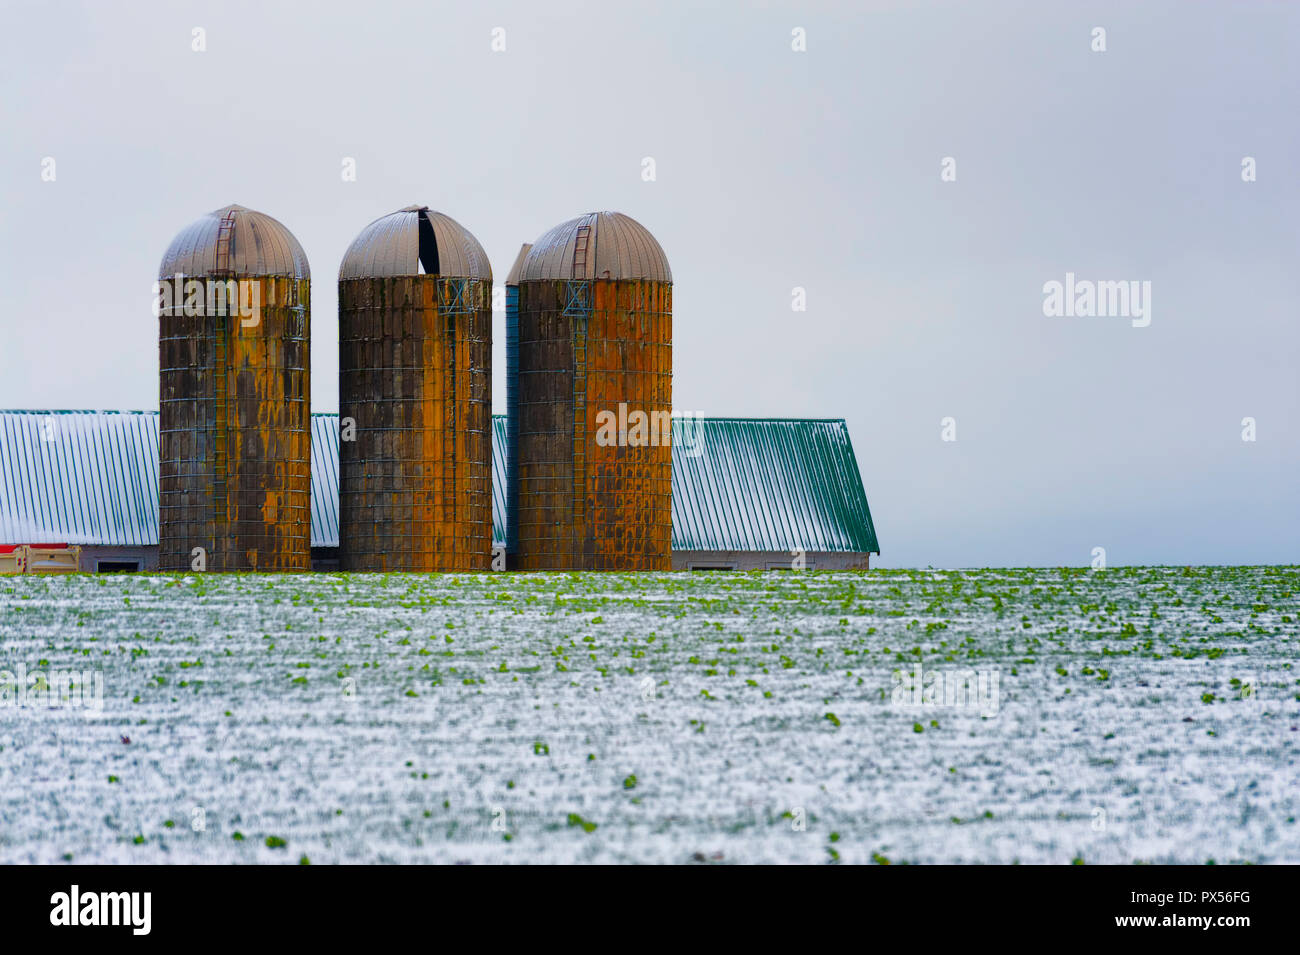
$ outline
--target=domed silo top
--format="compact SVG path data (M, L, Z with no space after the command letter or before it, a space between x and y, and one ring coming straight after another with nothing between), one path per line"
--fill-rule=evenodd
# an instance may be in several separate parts
M523 265L532 247L531 243L524 243L521 247L507 277L506 282L506 286L518 286Z
M482 247L471 233L451 217L424 207L412 205L376 220L364 228L345 253L339 272L340 280L424 274L491 281L492 275L489 260Z
M287 276L296 279L310 279L310 272L307 257L298 241L284 225L270 216L236 205L230 205L206 214L176 235L164 256L159 268L159 279L167 279L180 272L188 276L203 276L211 274L234 274L250 276Z
M574 279L643 280L671 283L671 271L664 251L649 231L634 219L617 212L603 211L580 216L551 229L536 240L524 261L519 276L519 281Z

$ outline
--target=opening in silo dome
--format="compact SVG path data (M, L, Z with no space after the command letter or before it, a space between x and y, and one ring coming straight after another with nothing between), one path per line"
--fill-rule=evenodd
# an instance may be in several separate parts
M439 267L438 254L435 234L426 209L418 211L418 246L419 268L420 273L434 275L439 274Z

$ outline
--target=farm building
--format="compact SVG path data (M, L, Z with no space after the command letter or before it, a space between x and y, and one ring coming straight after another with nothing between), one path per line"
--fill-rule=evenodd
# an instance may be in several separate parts
M848 431L843 419L675 418L672 483L672 569L788 569L800 559L806 569L864 568L879 548ZM0 557L18 547L57 544L53 551L78 549L81 571L153 570L158 568L158 413L150 412L78 411L0 411ZM311 448L311 556L314 569L338 568L339 520L339 416L313 414ZM504 545L506 534L506 417L493 416L492 500L494 545Z

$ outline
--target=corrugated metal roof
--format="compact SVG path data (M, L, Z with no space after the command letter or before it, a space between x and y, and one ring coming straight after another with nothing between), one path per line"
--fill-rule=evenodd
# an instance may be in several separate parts
M519 281L570 279L626 279L649 280L671 283L671 273L665 253L653 235L637 221L621 213L604 211L586 214L560 224L537 239L524 261L519 277ZM576 258L580 229L588 229L585 254Z
M308 260L301 246L291 232L277 220L267 215L236 205L231 205L207 214L179 232L170 244L159 267L159 279L172 278L177 272L190 276L205 276L220 268L228 268L239 274L251 276L289 276L302 279L310 278ZM227 264L218 265L218 238L222 222L229 213L232 224Z
M506 281L506 286L517 286L522 269L523 264L529 252L533 247L531 243L524 243L521 248L508 274Z
M840 420L701 418L692 437L682 417L673 422L673 550L818 551L880 552L845 421ZM156 545L158 541L158 417L156 412L94 412L0 411L0 543L60 542L86 544ZM339 417L335 414L312 415L312 547L338 547ZM493 541L504 543L506 521L504 464L508 440L505 415L493 419Z
M692 427L678 417L674 421L672 504L674 550L789 551L793 549L879 554L879 546L845 420L698 418ZM504 543L506 526L505 471L508 437L506 415L496 415L493 430L493 504L494 542Z
M311 547L337 547L339 540L339 459L340 425L339 415L314 413L312 417L311 450Z
M423 206L409 206L374 221L364 228L345 253L339 272L340 280L363 278L419 275L419 219L424 217L432 228L438 255L438 276L492 280L492 273L488 257L474 236L454 219Z
M674 419L672 490L673 550L808 551L880 552L846 424L843 420L701 418L693 425L680 417Z
M72 412L0 411L0 543L53 543L90 544L108 541L131 545L158 544L158 417L155 412Z

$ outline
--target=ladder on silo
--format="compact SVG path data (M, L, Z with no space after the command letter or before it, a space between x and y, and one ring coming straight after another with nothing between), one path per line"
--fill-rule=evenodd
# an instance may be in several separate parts
M571 492L572 532L569 543L573 550L569 556L575 566L582 566L580 556L585 549L586 531L585 524L586 512L587 468L586 451L588 436L586 389L588 323L591 305L590 290L586 282L586 268L592 231L590 225L585 224L577 227L571 269L571 281L566 284L565 314L574 317L573 327L572 458L573 471Z
M575 279L585 278L585 271L591 230L590 226L582 225L576 231L571 277Z
M213 317L215 324L213 345L214 387L213 477L214 507L218 509L218 521L224 518L227 468L228 440L228 361L226 337L227 325L224 314Z
M444 513L439 517L455 528L458 497L456 440L458 435L457 418L459 396L457 390L457 324L454 314L447 314L446 319L444 348L446 367L443 399L444 403L443 444L441 470L438 479L442 482L443 504ZM453 530L451 542L437 541L434 549L441 550L448 545L453 553L457 551L458 533Z
M574 550L573 557L576 561L585 540L585 501L587 486L587 472L586 449L587 441L586 362L587 320L584 316L574 321L573 356L573 420L572 441L573 463L572 511L575 536L571 539Z
M217 256L213 273L219 275L228 275L232 273L231 258L234 230L234 210L229 210L219 222L215 251Z
M565 290L565 314L572 318L572 456L573 472L571 492L572 523L575 535L571 540L574 551L572 558L580 567L579 554L586 544L585 511L587 484L587 460L586 451L588 438L587 395L587 349L591 303L591 290L587 281L568 281Z
M213 353L214 375L213 487L214 497L213 505L219 522L227 519L226 483L228 466L228 432L229 428L228 391L227 308L223 308L218 314L209 317L214 323ZM233 274L231 259L233 244L235 212L232 208L220 219L216 242L216 262L212 274L225 277Z

